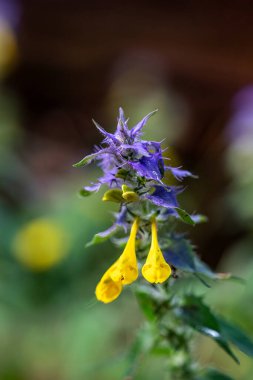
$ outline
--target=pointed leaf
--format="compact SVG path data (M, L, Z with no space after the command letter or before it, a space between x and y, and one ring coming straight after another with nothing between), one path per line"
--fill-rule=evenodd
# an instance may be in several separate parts
M243 352L247 355L249 356L253 356L253 341L247 336L245 332L242 331L239 327L232 324L225 320L221 317L216 318L218 319L221 329L223 336L224 336Z
M176 207L175 208L175 209L178 215L182 221L186 223L191 225L195 225L195 222L194 221L188 213L184 210L180 208Z
M184 304L182 307L178 308L177 313L182 319L194 329L205 335L210 337L217 342L217 343L235 362L239 364L239 361L231 349L228 342L222 332L219 322L215 315L211 311L208 306L203 303L202 298L193 295L185 296Z
M196 214L194 215L190 215L192 220L193 220L195 224L205 223L209 220L208 219L205 215L200 214Z
M88 164L95 159L98 155L102 153L103 152L99 151L97 152L96 152L92 154L86 156L80 161L75 164L73 164L73 167L80 167L84 166Z
M92 194L94 192L90 191L89 191L84 188L83 188L79 191L79 195L82 197L86 197Z
M91 247L89 246L96 245L102 243L106 241L115 234L118 230L118 226L115 224L111 226L111 227L104 231L96 234L93 237L91 241L86 244L86 247Z
M229 376L218 371L213 369L210 369L202 375L196 378L198 379L195 380L235 380Z

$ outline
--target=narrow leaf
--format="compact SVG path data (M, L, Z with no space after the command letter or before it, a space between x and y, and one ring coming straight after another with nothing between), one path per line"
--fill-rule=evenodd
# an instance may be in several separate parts
M202 375L197 378L196 380L235 380L229 376L218 371L213 369L210 369Z
M88 164L92 161L100 154L101 154L101 151L97 151L99 152L96 152L92 154L86 156L80 161L74 164L73 167L80 167L84 166Z
M191 225L195 225L195 222L194 221L188 213L184 210L180 208L176 207L175 206L175 210L182 221L186 223Z
M232 324L228 322L221 317L217 317L218 320L221 328L222 334L225 337L230 341L243 352L247 355L249 356L253 356L253 342L239 327Z
M84 188L83 188L79 191L79 195L82 197L86 197L94 193L94 191L89 191Z
M218 320L208 307L203 303L202 298L193 295L185 296L184 304L182 307L178 308L177 313L182 319L194 329L205 335L211 337L230 357L234 359L235 362L239 364L239 360L232 351L226 338L223 334Z
M91 241L86 244L86 247L91 247L89 246L100 244L106 241L115 234L118 230L118 226L115 224L111 226L111 227L104 231L96 234L93 237Z

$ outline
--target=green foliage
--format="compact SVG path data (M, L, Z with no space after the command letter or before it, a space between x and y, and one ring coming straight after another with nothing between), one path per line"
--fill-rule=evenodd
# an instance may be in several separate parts
M202 375L196 378L196 380L234 380L231 377L224 374L216 370L212 369L211 369L207 371Z
M92 192L94 191L89 191L84 188L83 188L79 191L79 195L82 197L86 197L94 193Z
M223 336L230 341L248 356L253 356L253 342L239 327L235 325L230 323L221 317L217 317Z
M101 152L97 152L86 156L81 160L78 162L74 164L73 163L73 167L81 167L86 165L93 161L100 153Z
M95 245L100 244L106 241L112 237L118 230L118 228L116 225L115 228L110 230L110 232L106 233L98 233L93 236L92 240L87 243L86 246L87 247L89 247Z
M184 210L180 208L176 207L175 209L178 215L182 221L193 226L195 225L195 222L194 221L188 213Z
M176 313L190 326L201 333L210 337L228 353L239 365L239 361L231 349L229 344L232 343L240 350L248 355L253 356L253 342L236 326L234 326L226 321L222 318L216 316L207 305L205 305L202 298L193 295L189 295L184 298L183 305L177 309Z

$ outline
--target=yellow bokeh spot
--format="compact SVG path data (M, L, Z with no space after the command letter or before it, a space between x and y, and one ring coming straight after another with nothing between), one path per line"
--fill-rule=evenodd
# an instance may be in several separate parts
M157 236L157 232L156 221L153 219L151 229L152 227L152 240L150 250L148 254L146 262L142 269L142 273L144 278L151 283L161 283L167 280L171 273L171 268L166 262L160 249Z
M31 269L37 271L41 271L49 269L60 261L61 261L67 252L68 248L68 243L65 231L58 225L54 222L47 219L35 219L30 222L20 229L14 239L13 244L13 250L16 257L22 264Z

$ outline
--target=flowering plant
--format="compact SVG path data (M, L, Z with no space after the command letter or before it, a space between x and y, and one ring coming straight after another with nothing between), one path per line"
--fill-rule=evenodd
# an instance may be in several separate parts
M200 280L203 285L208 286L212 281L229 279L232 275L215 273L197 256L193 246L185 234L176 232L175 227L179 220L192 226L207 220L203 215L191 215L181 208L177 198L183 190L183 186L169 186L164 173L169 172L180 182L186 177L195 177L192 173L179 167L173 167L166 164L166 158L160 142L142 140L143 129L148 120L156 111L151 112L136 125L130 129L122 109L120 108L117 126L114 134L107 132L94 121L95 125L104 137L100 147L96 147L95 151L73 166L78 167L90 164L93 160L97 162L103 173L96 182L84 187L81 191L81 195L86 196L98 191L103 184L110 188L104 193L102 200L119 203L119 209L115 216L115 222L106 230L95 235L89 245L101 243L111 237L117 246L125 245L123 252L103 275L95 290L96 298L103 303L110 303L120 295L124 287L134 283L133 289L148 322L141 331L132 349L131 360L127 375L132 377L140 353L150 351L158 351L166 356L168 371L173 379L232 379L213 369L203 369L191 359L190 343L194 330L210 337L238 363L238 360L231 348L231 342L246 354L253 355L253 345L249 338L237 327L229 323L222 317L213 313L200 296L195 295L187 289L182 291L180 284L194 276ZM129 236L128 240L115 238L120 230ZM146 335L150 336L148 348L145 343Z

